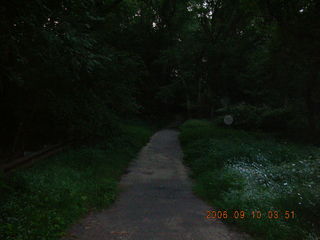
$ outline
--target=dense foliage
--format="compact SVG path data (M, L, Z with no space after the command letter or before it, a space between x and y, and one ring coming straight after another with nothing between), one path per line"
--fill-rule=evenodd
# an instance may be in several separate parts
M224 220L236 223L258 239L318 239L319 235L320 200L320 177L319 173L320 149L313 147L283 142L274 139L268 135L221 128L210 122L197 120L190 120L182 125L180 137L185 155L185 163L192 169L192 175L195 180L195 192L207 200L216 208L222 211L227 211L231 216ZM245 211L245 218L232 219L233 211ZM262 215L261 219L252 218L252 211L260 211ZM285 211L294 212L295 218L285 219ZM277 211L279 218L269 218L269 211Z
M248 1L244 0L191 0L187 1L165 0L66 0L60 1L44 0L24 2L14 0L3 3L0 7L0 52L0 98L1 116L0 123L1 155L8 155L41 148L45 144L55 143L67 139L116 134L117 128L117 118L129 117L137 113L157 117L167 116L173 113L182 113L188 116L214 117L220 108L234 109L238 111L255 109L247 122L244 118L234 124L271 130L284 129L290 132L316 134L319 130L320 83L319 78L320 61L319 53L320 22L318 16L319 2L312 0L295 1L275 0ZM245 106L239 110L238 104Z
M1 109L1 150L7 152L13 152L38 149L45 144L58 142L67 139L114 135L117 130L116 120L120 116L125 117L137 111L138 107L134 98L135 92L135 85L144 73L144 65L140 57L120 47L114 38L114 34L119 38L123 30L118 27L126 23L126 19L120 16L127 11L129 3L125 5L123 10L115 8L117 6L106 1L33 1L29 2L13 1L8 1L1 6L1 35L0 46L2 54L0 58L1 71L0 75Z

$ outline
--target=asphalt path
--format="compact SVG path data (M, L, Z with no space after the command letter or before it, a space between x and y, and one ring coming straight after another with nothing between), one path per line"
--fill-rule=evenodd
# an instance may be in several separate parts
M178 138L178 132L174 130L162 130L153 135L150 141L141 151L138 157L132 163L120 183L121 192L119 197L112 207L97 213L92 213L78 223L71 227L64 239L97 240L203 240L248 239L247 235L236 230L218 220L210 220L206 219L207 211L213 209L192 193L192 184L187 172L188 171L182 162L182 153Z

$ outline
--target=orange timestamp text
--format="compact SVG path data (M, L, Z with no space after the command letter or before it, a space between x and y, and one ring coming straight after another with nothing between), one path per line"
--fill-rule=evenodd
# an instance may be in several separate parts
M267 219L265 218L272 219L285 219L289 220L290 219L294 219L296 216L295 211L288 211L290 210L282 211L271 210L267 211L261 211L257 210L249 211L237 210L233 211L209 210L211 211L207 211L207 213L206 218L210 220L211 219L229 219L227 218L234 219L244 219L248 218L257 219Z

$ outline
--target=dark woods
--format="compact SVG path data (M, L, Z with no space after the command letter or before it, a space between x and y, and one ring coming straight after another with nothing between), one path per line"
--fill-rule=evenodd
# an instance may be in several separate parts
M41 148L45 144L52 144L69 139L117 135L118 121L138 115L152 117L157 119L177 114L187 117L211 118L228 114L234 115L234 126L249 129L262 129L268 131L284 131L298 135L316 135L319 131L320 81L319 77L320 61L320 35L319 2L312 0L261 0L257 1L241 0L194 0L186 1L164 0L73 0L56 1L48 0L26 1L10 0L0 5L0 69L0 98L1 114L0 123L1 157Z

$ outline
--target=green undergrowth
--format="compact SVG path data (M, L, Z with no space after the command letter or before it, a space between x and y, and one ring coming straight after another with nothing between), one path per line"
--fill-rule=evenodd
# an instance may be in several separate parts
M116 198L118 190L117 184L129 161L134 158L141 147L146 144L151 134L151 129L141 124L126 124L122 127L122 133L117 137L94 146L85 146L76 149L72 149L37 163L31 168L21 169L8 176L1 176L0 217L0 240L24 240L28 239L39 240L59 239L70 225L90 211L108 207Z
M287 240L302 239L319 239L319 232L315 229L319 229L320 207L320 149L312 146L293 144L274 138L262 133L253 133L219 127L209 121L201 120L190 120L182 124L180 138L184 154L185 164L191 168L192 176L195 181L194 191L218 210L227 211L228 216L225 221L235 223L257 239ZM236 219L235 211L244 211L246 217ZM252 215L252 211L261 211L262 217L258 219ZM289 219L284 218L287 210ZM278 219L275 215L275 211L280 215Z

